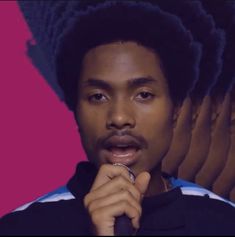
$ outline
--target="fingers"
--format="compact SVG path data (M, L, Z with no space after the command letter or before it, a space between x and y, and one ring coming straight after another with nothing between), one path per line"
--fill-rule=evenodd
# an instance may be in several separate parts
M107 206L117 203L121 201L125 201L129 203L129 205L133 206L133 208L137 209L140 214L141 214L142 210L140 204L132 194L127 190L123 190L120 192L116 192L118 193L111 194L103 198L96 199L89 203L87 207L89 212L91 213L96 209L98 209Z
M151 177L149 173L147 172L143 172L139 174L136 178L135 182L135 186L139 191L139 193L140 191L142 198L145 193L146 193L149 183Z
M91 219L91 224L93 225L94 233L97 235L114 235L114 230L115 218L124 214L126 214L131 220L134 228L139 228L139 222L142 211L141 205L141 201L143 196L147 189L150 178L149 173L145 172L142 173L137 176L135 183L131 180L128 170L122 166L117 166L106 164L101 167L98 173L91 189L89 193L85 196L84 201L84 205L88 212Z
M119 176L114 178L107 183L104 184L92 191L88 194L86 196L84 200L85 207L88 207L89 203L95 199L99 199L107 196L111 194L124 191L128 191L137 201L140 201L141 200L141 196L140 192L131 182L131 181L122 176Z
M95 190L96 189L104 184L108 182L114 178L118 176L121 176L126 179L131 181L128 170L125 168L121 166L116 166L108 164L103 164L105 165L102 165L92 186L91 191Z
M116 203L100 208L96 209L91 213L90 213L92 221L95 225L96 226L104 226L104 222L108 226L112 228L114 227L114 217L117 217L126 214L131 220L134 228L138 229L139 227L139 221L141 213L139 210L132 206L128 201L123 200Z

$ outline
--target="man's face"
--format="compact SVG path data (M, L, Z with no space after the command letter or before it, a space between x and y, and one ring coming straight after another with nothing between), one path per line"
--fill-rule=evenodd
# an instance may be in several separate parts
M105 163L121 163L131 168L136 175L142 171L150 171L157 165L159 165L161 160L169 148L172 136L172 104L166 80L160 66L160 61L157 56L153 51L134 42L117 42L99 46L88 51L83 60L83 65L79 81L78 92L79 97L76 109L76 115L80 130L81 139L89 160L94 163L98 167Z

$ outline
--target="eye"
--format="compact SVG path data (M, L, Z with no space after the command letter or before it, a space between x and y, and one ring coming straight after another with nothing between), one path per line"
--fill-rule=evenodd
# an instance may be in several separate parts
M146 91L142 91L144 92L141 92L137 95L138 99L143 100L149 100L153 98L154 98L154 94L151 93Z
M90 95L88 98L89 102L96 102L94 103L105 102L107 99L108 98L101 93L95 93L97 94Z

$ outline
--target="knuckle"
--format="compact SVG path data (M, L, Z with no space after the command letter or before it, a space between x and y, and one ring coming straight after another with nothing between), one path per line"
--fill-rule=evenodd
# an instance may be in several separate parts
M102 166L101 164L100 171L101 172L103 173L104 171L104 173L108 171L110 169L110 165L108 164L103 164Z
M135 198L139 203L141 200L141 195L139 191L138 192L138 188L137 190L133 185L131 188L131 195L132 193L133 197L135 197Z
M122 176L118 176L117 175L116 180L119 184L123 184L125 181L123 177Z
M99 209L97 209L95 210L90 213L90 217L93 224L97 225L103 221L104 219L105 221L105 217L106 213L103 211Z
M128 191L124 191L126 192L123 192L124 197L127 197L121 201L120 204L122 208L122 209L127 210L127 209L131 211L133 213L135 213L135 215L140 216L142 215L142 208L140 204L141 203L136 202Z
M118 169L121 175L122 173L125 177L126 175L129 176L129 172L128 171L125 167L117 165L116 168L117 169Z
M92 222L92 223L97 224L95 223L99 223L100 218L101 220L100 213L99 212L95 210L96 211L91 212L90 214Z
M134 209L135 216L139 218L141 215L141 213L139 209L134 208L133 211Z
M132 188L132 184L124 177L120 175L121 176L117 176L116 179L117 182L123 190L126 190Z
M92 212L94 209L94 202L91 202L87 207L88 212L91 213L92 213Z
M141 208L138 206L134 206L136 207L131 206L136 216L140 216L141 214Z
M84 206L87 208L89 204L89 196L91 195L88 194L84 197L83 202Z
M139 214L140 217L142 214L142 207L140 206L138 210Z

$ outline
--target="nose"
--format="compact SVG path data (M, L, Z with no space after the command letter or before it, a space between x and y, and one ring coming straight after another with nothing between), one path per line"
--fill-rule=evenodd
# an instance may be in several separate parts
M124 100L111 104L109 109L107 118L106 127L108 129L116 129L120 130L128 128L134 128L136 124L134 111L133 110L132 106Z

